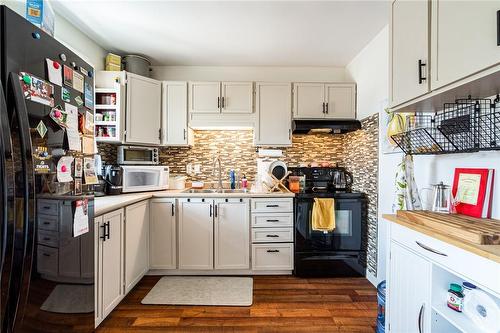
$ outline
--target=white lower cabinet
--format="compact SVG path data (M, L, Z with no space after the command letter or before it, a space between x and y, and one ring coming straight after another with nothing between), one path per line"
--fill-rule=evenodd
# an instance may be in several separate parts
M125 207L125 214L125 293L128 293L147 272L149 268L149 201L147 200Z
M406 248L395 242L391 242L390 253L390 273L387 290L390 307L388 322L390 323L389 332L400 333L417 333L430 332L431 296L431 266L430 262Z
M124 263L123 262L123 223L124 213L123 208L109 213L95 219L96 251L96 281L97 285L96 292L96 326L107 316L122 299L124 295L123 282Z
M253 270L293 270L293 243L284 243L280 244L276 243L277 244L252 244L252 260L253 264L252 266Z
M249 269L250 256L249 251L249 199L242 199L233 198L229 199L215 199L214 230L215 260L214 269Z
M179 269L213 270L213 200L198 198L184 198L178 200L179 216L178 224L179 226Z
M176 269L177 264L176 219L176 210L175 199L167 199L159 198L150 200L150 269Z

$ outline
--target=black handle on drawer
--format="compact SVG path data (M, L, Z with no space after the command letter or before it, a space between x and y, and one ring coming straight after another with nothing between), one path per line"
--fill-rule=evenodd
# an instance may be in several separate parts
M216 203L214 211L214 216L217 217L218 217L218 206Z
M43 256L50 257L51 255L47 253L43 253Z
M280 207L279 206L278 204L273 204L269 205L269 204L265 206L268 208Z
M430 252L434 253L438 255L444 256L448 256L447 254L440 252L429 247L417 241L415 241L417 245L426 250Z
M50 222L43 222L44 225L50 225Z
M274 235L266 235L266 237L273 238L277 238L280 236L278 235L272 234Z
M212 204L210 204L209 216L212 217L212 211L213 209Z
M281 251L278 250L267 250L268 253L277 253Z
M52 239L49 237L44 237L43 240L48 241Z
M172 204L171 209L171 216L174 216L175 214L175 209L174 204Z
M43 206L43 209L51 209L51 207L49 206Z
M266 222L279 222L279 220L277 219L267 219Z

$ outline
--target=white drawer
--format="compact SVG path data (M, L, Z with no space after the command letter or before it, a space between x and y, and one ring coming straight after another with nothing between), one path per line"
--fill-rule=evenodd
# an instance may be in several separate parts
M59 212L59 201L55 200L45 200L41 199L37 201L37 214L55 215L57 216Z
M293 198L256 198L251 200L251 209L252 213L259 212L293 212Z
M38 245L37 250L37 265L38 273L50 275L55 276L58 274L58 249L47 247L42 245Z
M268 213L266 214L252 214L251 218L252 220L252 227L293 227L293 213Z
M58 220L59 220L58 216L44 215L39 214L37 218L38 220L38 230L58 231Z
M59 235L58 233L53 231L39 230L38 233L38 244L41 244L52 247L59 247Z
M252 242L257 243L264 243L285 242L293 242L293 228L253 228L252 231Z
M411 249L417 253L442 266L460 275L474 283L479 284L490 289L495 292L500 294L500 263L485 258L442 241L413 230L395 223L391 223L391 239Z
M293 243L286 243L282 244L252 244L252 270L293 270Z

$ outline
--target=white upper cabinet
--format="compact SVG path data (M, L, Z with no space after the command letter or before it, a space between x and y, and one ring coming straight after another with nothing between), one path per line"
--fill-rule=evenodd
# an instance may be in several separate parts
M293 115L295 119L350 119L355 118L355 83L294 83L294 106Z
M221 107L222 113L253 113L253 82L222 82Z
M321 83L294 83L294 118L307 118L311 119L318 118L324 118L325 115L324 110L325 100L324 96L325 92L325 85Z
M433 90L476 73L489 67L500 64L500 56L499 35L497 23L497 13L500 9L500 1L432 1L432 19L431 52L432 56L431 69L431 85Z
M150 203L151 216L150 223L150 269L176 269L176 263L177 246L176 239L176 210L175 199L169 199L160 198L156 199L152 199Z
M411 1L395 0L391 6L390 33L391 81L391 96L390 105L397 105L415 98L429 92L429 75L428 71L429 65L429 1ZM459 47L467 47L461 43Z
M256 122L254 131L255 139L255 145L260 146L291 146L292 142L291 127L291 83L256 83Z
M150 223L149 218L149 201L147 200L126 207L125 210L125 292L128 293L147 272L149 268L149 227Z
M190 269L209 270L213 269L213 201L209 200L194 198L189 199L178 199L179 215L178 223L179 229L179 269Z
M187 103L188 99L187 94L187 82L164 81L162 84L162 144L170 146L186 146L190 144L190 138L188 126L188 110Z
M221 98L220 93L221 88L220 82L189 82L189 97L190 113L220 113L221 102Z
M148 144L160 144L161 128L161 83L162 82L127 72L127 94L126 117L126 126L125 143Z
M214 241L215 247L215 269L249 269L250 264L249 259L250 258L249 251L250 244L249 243L249 199L232 199L216 199L214 213L214 231L215 237Z
M325 109L325 118L348 119L352 119L356 117L355 112L355 84L325 84L325 96L326 100Z

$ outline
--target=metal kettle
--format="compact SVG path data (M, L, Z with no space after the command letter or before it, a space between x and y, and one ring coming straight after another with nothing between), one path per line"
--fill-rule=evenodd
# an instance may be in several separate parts
M433 191L433 195L432 206L431 210L434 212L443 213L450 213L451 209L452 202L451 197L451 189L449 185L446 185L441 182L440 183L432 185Z

